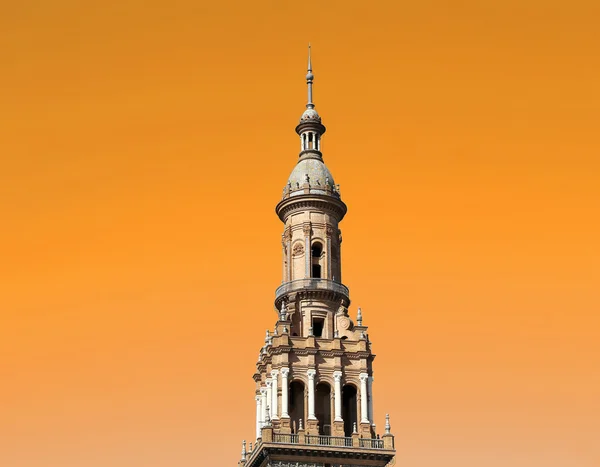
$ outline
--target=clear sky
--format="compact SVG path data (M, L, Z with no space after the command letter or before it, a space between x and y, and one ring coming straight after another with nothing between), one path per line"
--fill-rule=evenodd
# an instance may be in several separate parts
M254 365L266 330L274 325L273 297L281 278L281 224L273 211L297 157L299 142L293 130L305 106L306 44L312 42L316 105L328 130L323 140L324 157L350 209L342 225L344 281L351 289L351 316L361 305L375 353L374 414L380 432L389 411L401 467L598 467L600 463L600 118L600 3L579 1L287 1L24 1L3 2L0 26L0 465L11 467L179 467L236 465L243 437L250 442L254 433Z

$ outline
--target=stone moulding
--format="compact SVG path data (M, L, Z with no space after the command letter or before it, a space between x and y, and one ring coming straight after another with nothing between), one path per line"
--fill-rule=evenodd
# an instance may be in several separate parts
M287 198L278 203L276 207L276 212L283 223L289 215L297 211L302 212L313 210L323 211L332 213L338 217L338 221L342 220L347 211L347 206L340 199L325 195L310 194L306 195L299 195Z
M278 466L277 462L281 462L284 466L289 464L293 467L298 463L298 467L304 467L314 465L318 466L324 463L343 466L353 465L353 460L358 465L363 466L371 464L376 465L384 462L388 464L394 457L396 451L387 449L381 450L375 450L367 448L348 447L346 448L322 446L285 444L269 443L263 443L257 457L251 456L245 467L258 467L266 461L266 465ZM286 456L295 460L290 462L285 460Z

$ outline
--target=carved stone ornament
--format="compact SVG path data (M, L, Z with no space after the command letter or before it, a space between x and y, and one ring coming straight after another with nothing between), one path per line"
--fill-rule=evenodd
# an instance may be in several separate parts
M332 237L334 234L334 230L332 226L328 224L327 223L326 229L326 233L327 237Z
M296 243L293 248L293 255L295 256L299 256L303 254L304 252L304 247L302 243Z
M338 319L338 328L341 330L348 330L350 327L351 323L350 319L344 316L342 316L342 317Z
M309 235L311 232L311 225L310 223L307 223L303 224L303 232L305 235Z

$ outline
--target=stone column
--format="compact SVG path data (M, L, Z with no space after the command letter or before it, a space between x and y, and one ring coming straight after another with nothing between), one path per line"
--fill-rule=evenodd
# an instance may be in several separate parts
M359 374L361 386L361 392L360 396L361 400L361 423L369 423L368 414L368 393L367 388L368 374L366 373Z
M266 419L267 409L267 392L266 387L262 387L260 388L261 410L261 429L264 424Z
M315 409L315 382L316 370L312 369L307 370L308 380L308 420L316 420Z
M373 401L373 394L372 387L374 378L371 376L369 376L368 381L368 417L371 424L375 423L374 422Z
M335 414L334 421L343 421L342 416L342 390L341 386L342 372L340 371L336 371L333 373L334 379L334 393L335 401L334 399Z
M261 438L262 418L261 396L257 395L256 397L255 395L256 405L256 439Z
M271 419L278 419L278 376L279 370L271 370L272 382L272 390L271 413Z
M288 395L289 391L288 382L289 368L281 368L281 379L282 393L281 414L281 418L289 418L288 409Z
M272 408L271 404L272 398L272 382L271 378L267 378L266 381L266 403L267 407L269 410L270 417L272 420Z

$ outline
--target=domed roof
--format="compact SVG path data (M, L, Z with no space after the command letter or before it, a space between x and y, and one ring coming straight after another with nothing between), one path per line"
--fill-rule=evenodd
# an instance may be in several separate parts
M335 186L333 178L329 170L320 158L304 158L299 161L293 170L289 178L288 185L290 188L291 196L299 195L303 193L303 186L307 178L310 186L310 193L326 194L335 192ZM327 190L326 186L329 186L329 190Z
M320 123L321 122L321 118L320 117L315 109L311 107L312 108L307 108L302 115L300 119L300 123L311 122L316 122Z

